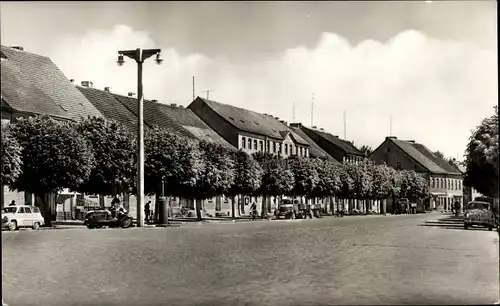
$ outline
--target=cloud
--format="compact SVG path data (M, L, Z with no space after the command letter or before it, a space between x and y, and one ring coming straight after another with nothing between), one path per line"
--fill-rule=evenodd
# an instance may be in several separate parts
M136 92L137 65L130 60L122 68L116 65L116 50L135 48L163 48L164 64L158 67L152 59L144 64L144 81L145 97L165 103L190 104L192 97L192 76L196 76L196 95L205 96L202 90L211 89L210 98L222 102L277 116L291 122L294 102L296 106L296 120L310 126L312 93L314 92L314 124L334 134L343 136L343 110L347 112L347 138L360 145L378 146L389 133L391 115L394 135L402 139L413 139L454 158L458 152L460 160L472 128L483 118L491 114L498 98L497 77L497 57L495 51L482 49L468 42L437 40L415 30L408 30L396 35L387 42L367 40L353 46L345 38L333 33L322 33L314 48L299 46L284 51L280 55L265 61L250 58L244 62L234 62L226 58L209 58L201 54L180 55L174 47L156 45L148 32L138 31L124 25L104 30L90 30L81 37L69 36L62 38L49 55L68 77L78 81L91 80L99 89L109 85L116 93Z

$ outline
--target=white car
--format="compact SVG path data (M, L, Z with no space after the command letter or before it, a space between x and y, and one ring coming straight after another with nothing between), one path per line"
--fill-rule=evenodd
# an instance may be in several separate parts
M36 230L37 229L44 224L44 219L41 214L39 208L34 206L9 206L1 209L2 228L7 228L12 231L16 230L22 227L30 227Z

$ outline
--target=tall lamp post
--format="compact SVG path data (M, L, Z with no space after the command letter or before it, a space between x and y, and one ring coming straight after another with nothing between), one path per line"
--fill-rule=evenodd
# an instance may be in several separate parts
M144 49L139 48L132 50L118 51L118 58L117 63L120 67L125 63L124 56L126 56L136 61L138 68L138 74L137 83L138 87L137 104L138 121L137 154L137 227L144 227L144 145L143 114L143 87L142 80L143 62L148 58L154 55L157 55L155 60L159 65L163 61L161 58L161 49Z

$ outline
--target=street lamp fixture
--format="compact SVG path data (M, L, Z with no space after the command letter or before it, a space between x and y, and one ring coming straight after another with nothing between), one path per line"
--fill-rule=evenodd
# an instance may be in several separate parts
M157 64L161 64L162 61L161 56L161 49L139 49L131 50L118 51L118 57L117 64L122 67L125 62L124 56L128 57L136 61L138 68L137 83L138 89L137 102L138 123L137 152L137 178L138 176L137 185L137 227L144 227L144 135L143 102L143 95L142 72L143 64L146 59L156 54L156 60Z

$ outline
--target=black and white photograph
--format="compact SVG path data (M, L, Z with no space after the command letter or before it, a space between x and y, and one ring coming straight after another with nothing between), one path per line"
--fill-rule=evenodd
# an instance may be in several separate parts
M218 306L387 305L500 305L500 248L497 0L415 0L405 1L0 1L1 141L1 306Z

